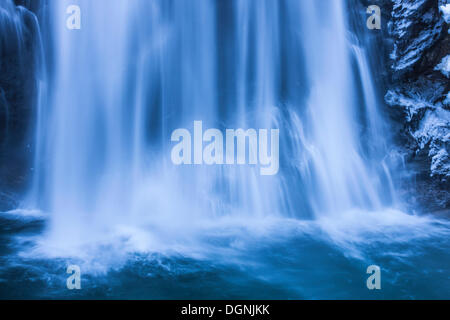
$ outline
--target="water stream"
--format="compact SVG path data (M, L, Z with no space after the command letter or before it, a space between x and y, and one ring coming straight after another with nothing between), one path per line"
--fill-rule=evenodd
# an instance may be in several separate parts
M43 45L53 49L51 69L39 109L35 182L30 194L35 211L9 212L18 221L32 219L35 230L14 239L19 258L6 258L17 270L28 264L48 279L43 292L38 285L24 296L52 296L55 292L72 297L134 297L165 298L194 297L383 298L435 297L446 291L444 287L435 288L431 283L449 284L448 264L441 264L438 257L449 249L447 222L402 212L402 204L396 195L390 165L385 161L388 126L378 103L379 92L374 83L369 54L349 29L349 5L344 1L285 0L210 1L206 0L77 0L82 16L81 30L68 30L66 8L75 1L61 0L50 2L48 42ZM175 166L171 161L171 133L178 128L193 130L193 121L202 121L204 128L233 129L280 129L280 170L275 176L263 176L256 165L203 165ZM60 288L67 263L78 264L87 275L84 292L76 293ZM386 272L385 290L374 294L365 287L366 267L375 262ZM27 281L19 275L12 283ZM24 295L18 288L13 294Z

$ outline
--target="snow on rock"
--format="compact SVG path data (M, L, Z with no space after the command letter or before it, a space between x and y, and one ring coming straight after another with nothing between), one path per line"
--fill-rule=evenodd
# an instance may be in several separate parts
M447 24L449 24L450 22L450 4L445 4L447 5L441 5L440 8L440 12L441 12L444 19Z
M447 88L446 83L424 78L418 79L420 80L408 82L390 89L385 96L386 103L394 109L401 111L409 129L406 134L410 135L414 139L416 147L414 148L416 153L422 150L427 150L430 161L430 176L438 175L446 178L450 176L450 160L449 156L450 138L450 111L443 108L450 103L450 93Z
M450 137L450 87L448 79L450 75L450 51L448 53L449 35L445 32L448 28L450 8L450 0L391 0L392 6L391 18L388 25L393 47L390 55L392 83L388 87L385 97L385 101L390 108L391 116L400 123L399 136L406 141L405 148L410 154L411 158L432 177L438 179L426 181L440 181L443 177L446 181L450 175L449 141ZM436 187L437 191L442 190Z
M444 105L449 106L450 106L450 92L448 92L444 101L443 102Z
M424 111L430 109L435 109L435 104L444 94L445 86L439 82L435 82L422 78L418 80L419 81L407 83L403 85L399 85L387 91L385 98L386 103L390 106L396 108L400 108L403 113L405 114L407 122L411 122L415 116Z
M419 129L413 133L413 136L419 144L419 148L423 149L428 146L429 150L428 155L431 159L431 177L435 174L441 175L446 177L450 177L450 160L449 156L450 138L450 111L444 109L438 106L435 110L428 110L420 123Z
M448 79L450 76L450 55L448 55L442 59L441 63L436 66L434 70L442 71L440 72L445 75Z
M441 37L443 26L443 22L438 13L438 8L430 5L430 1L426 0L393 0L393 5L392 18L389 24L390 33L394 39L394 48L390 58L393 60L392 68L396 71L401 71L413 67L421 58L426 50L433 46Z

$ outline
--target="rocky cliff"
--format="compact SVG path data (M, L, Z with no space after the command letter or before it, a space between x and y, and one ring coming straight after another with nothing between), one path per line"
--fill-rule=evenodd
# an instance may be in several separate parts
M450 124L450 42L449 25L450 5L448 0L392 0L383 2L383 6L389 10L387 31L391 41L391 48L388 60L388 71L390 75L385 100L389 108L389 112L396 125L397 143L400 151L404 156L407 171L414 174L404 181L409 193L414 195L411 205L420 204L432 210L448 209L450 198L449 188L450 182L450 160L449 156Z

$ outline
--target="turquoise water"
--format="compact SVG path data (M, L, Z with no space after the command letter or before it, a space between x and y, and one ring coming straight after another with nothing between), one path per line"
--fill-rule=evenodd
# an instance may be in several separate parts
M1 243L0 298L53 299L262 299L448 299L450 284L450 247L448 222L425 217L409 217L408 223L401 215L402 223L395 222L375 224L376 218L369 218L367 222L359 225L359 231L345 228L345 224L337 226L309 221L281 220L266 221L254 226L244 226L238 221L229 221L226 228L223 221L219 229L211 224L203 229L202 235L192 243L181 242L169 244L164 252L154 252L132 247L133 240L125 236L118 242L117 238L109 242L76 248L71 252L64 250L55 255L55 247L48 248L40 234L45 233L46 221L41 215L25 216L16 214L2 214L0 226ZM68 290L66 286L66 267L73 264L79 265L81 270L81 290ZM381 267L381 290L368 290L366 286L366 268L373 264Z

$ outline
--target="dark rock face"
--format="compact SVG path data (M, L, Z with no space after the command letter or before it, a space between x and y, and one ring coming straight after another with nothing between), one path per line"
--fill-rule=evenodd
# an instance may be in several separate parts
M39 65L38 56L38 38L39 29L36 17L33 13L23 6L17 6L10 0L1 0L0 5L0 190L10 189L19 191L25 187L31 168L31 146L37 88L36 70Z
M446 9L450 7L449 0L391 0L392 8L389 24L389 34L394 43L389 59L391 79L385 98L386 102L390 108L390 113L397 127L397 139L400 149L405 156L408 172L414 172L412 177L413 185L408 187L408 194L415 195L412 201L431 210L448 209L450 204L450 191L448 186L450 182L450 87L447 58L450 53L450 35L445 13Z
M428 67L425 60L428 58L434 59L429 50L432 47L441 39L444 22L439 13L437 1L423 0L401 0L403 1L394 0L393 3L391 24L389 26L391 34L395 41L394 45L394 49L391 55L393 61L392 65L392 69L397 72L396 76L401 76L403 72L407 72L417 65L421 71L427 71ZM435 55L439 53L434 50L430 50Z

